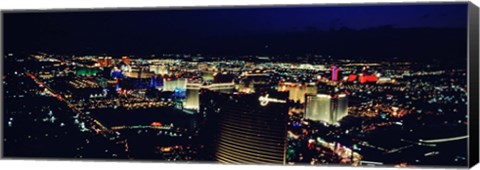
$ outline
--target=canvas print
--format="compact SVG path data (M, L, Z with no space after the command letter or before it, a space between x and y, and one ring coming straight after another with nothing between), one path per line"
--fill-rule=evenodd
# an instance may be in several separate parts
M466 167L468 163L468 129L469 125L467 75L467 3L437 3L433 4L390 4L267 6L130 9L9 11L3 13L2 140L4 158L21 159L46 159L174 162L182 163L263 164L293 166L362 166L417 167L429 166Z

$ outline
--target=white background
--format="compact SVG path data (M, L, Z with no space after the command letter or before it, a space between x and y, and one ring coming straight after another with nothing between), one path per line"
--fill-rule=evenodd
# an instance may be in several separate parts
M66 9L70 8L77 9L82 8L86 9L93 8L133 7L155 7L178 6L209 6L232 5L251 5L274 4L337 4L360 3L410 2L437 2L440 0L336 0L332 1L322 0L239 0L233 1L223 0L173 0L169 1L151 0L0 0L0 10L11 9ZM78 170L76 169L89 170L106 169L111 170L115 169L124 170L140 169L144 170L157 169L174 170L179 169L211 170L215 169L244 170L242 169L261 170L281 170L286 169L290 170L327 169L333 168L328 166L313 167L307 166L254 166L248 165L236 166L232 166L213 164L189 164L167 163L131 162L92 161L67 161L63 160L59 161L49 160L0 160L0 170L15 169L59 169ZM341 170L364 169L368 170L385 169L394 169L392 168L364 168L336 167L336 169ZM471 0L478 6L480 5L480 0ZM473 169L480 169L480 166L477 166Z

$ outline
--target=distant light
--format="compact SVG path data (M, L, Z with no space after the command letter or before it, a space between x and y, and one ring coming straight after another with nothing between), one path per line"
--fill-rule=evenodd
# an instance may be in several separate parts
M317 97L322 97L331 98L331 96L330 95L322 94L317 94Z
M159 122L154 122L150 125L153 126L162 126L163 124Z
M280 103L286 103L286 100L282 100L273 98L269 98L269 95L268 94L264 96L260 96L258 100L260 101L260 105L263 106L267 106L269 102Z

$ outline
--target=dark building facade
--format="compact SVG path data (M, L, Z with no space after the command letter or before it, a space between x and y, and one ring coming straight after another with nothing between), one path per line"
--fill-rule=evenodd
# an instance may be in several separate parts
M200 95L200 112L207 115L207 121L209 121L210 127L207 133L211 134L211 145L206 147L211 147L211 159L221 163L240 164L285 164L286 131L288 114L288 93L281 93L277 92L257 94L227 94L203 90Z

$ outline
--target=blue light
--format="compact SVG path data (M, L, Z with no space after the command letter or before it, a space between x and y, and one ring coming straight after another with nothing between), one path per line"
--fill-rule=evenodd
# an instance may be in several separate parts
M123 79L124 77L123 73L120 71L114 71L111 73L112 79L114 79L118 78Z
M176 98L185 98L186 96L186 89L184 88L175 88L174 91L173 96Z

